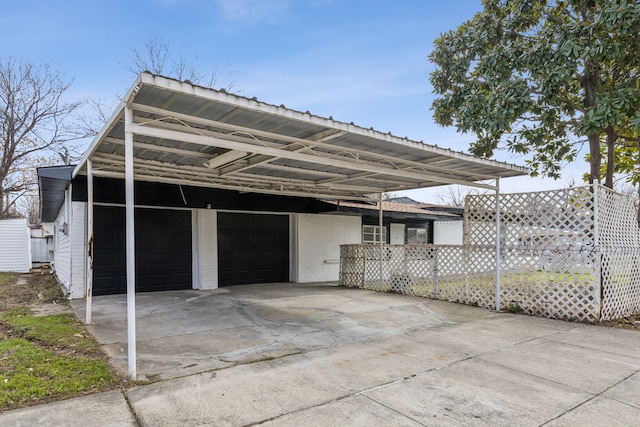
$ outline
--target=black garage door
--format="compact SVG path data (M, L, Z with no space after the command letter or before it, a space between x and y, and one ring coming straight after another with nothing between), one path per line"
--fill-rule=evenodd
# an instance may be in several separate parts
M191 211L149 209L135 209L136 267L136 291L141 292L187 289L192 289L192 248ZM94 211L94 272L93 291L94 295L101 295L126 293L125 213L125 209L121 207L95 206Z
M285 215L274 215L218 213L218 252L219 282L220 286L243 284L277 282L289 282L289 218Z

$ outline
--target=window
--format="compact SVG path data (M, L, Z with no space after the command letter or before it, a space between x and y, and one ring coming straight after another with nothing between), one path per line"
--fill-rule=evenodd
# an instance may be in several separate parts
M407 244L428 244L428 228L407 228Z
M365 243L380 243L380 227L371 225L363 225L362 242ZM386 243L386 227L382 227L382 241Z

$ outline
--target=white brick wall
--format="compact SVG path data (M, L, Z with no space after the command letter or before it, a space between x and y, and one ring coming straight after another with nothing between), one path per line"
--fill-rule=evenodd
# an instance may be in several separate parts
M434 244L449 245L463 245L463 221L434 221Z
M325 215L311 214L296 214L296 232L297 242L295 246L295 277L297 282L301 283L319 281L337 281L339 277L340 244L361 244L361 218L357 216Z
M195 289L214 289L218 288L218 268L217 245L217 212L213 210L200 210L194 210L193 221L193 250L194 270L193 279Z

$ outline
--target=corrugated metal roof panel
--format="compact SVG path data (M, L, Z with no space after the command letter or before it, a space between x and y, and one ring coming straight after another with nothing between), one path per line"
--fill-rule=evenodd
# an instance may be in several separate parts
M167 182L183 179L185 184L209 185L232 189L308 196L315 191L320 197L360 198L369 193L426 187L453 183L487 187L492 186L477 181L527 174L526 168L475 157L345 123L260 102L256 100L143 73L129 93L126 103L133 111L134 150L136 179ZM93 169L97 175L124 176L124 113L119 111L94 142L87 156L93 160ZM84 173L86 164L84 160L75 173Z

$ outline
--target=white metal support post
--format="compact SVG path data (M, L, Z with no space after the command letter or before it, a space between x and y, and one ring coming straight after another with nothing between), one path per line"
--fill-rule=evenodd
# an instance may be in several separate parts
M137 376L136 369L136 326L135 303L135 236L134 215L135 211L134 198L134 172L133 149L133 135L132 131L133 117L133 110L127 105L125 109L125 183L126 225L126 266L127 288L127 321L128 333L127 337L128 353L128 374L130 379L135 381Z
M94 204L93 181L92 161L88 159L86 163L87 167L87 250L86 273L86 303L85 322L87 325L91 324L92 310L92 293L93 271L93 247L94 225Z
M384 290L383 273L383 254L384 250L383 233L383 210L382 205L383 197L383 193L379 193L379 237L379 289L381 292Z
M499 176L496 179L496 217L495 215L496 221L496 311L500 312L501 308L500 294L501 290L501 228L500 205L500 193Z
M596 294L599 300L597 302L597 317L600 321L602 312L603 290L602 261L602 254L600 250L599 231L599 181L595 180L592 185L593 215L593 245L595 257L596 274L595 275L597 282L597 289Z

